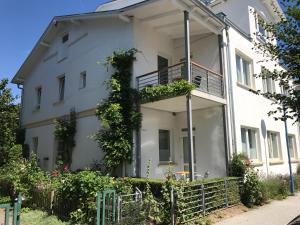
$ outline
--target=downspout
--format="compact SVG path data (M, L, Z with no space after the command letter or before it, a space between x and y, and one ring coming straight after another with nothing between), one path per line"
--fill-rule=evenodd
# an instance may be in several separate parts
M22 126L22 118L23 104L23 99L24 89L22 84L22 86L21 88L21 84L17 84L17 88L21 90L21 102L19 114L19 128L23 127Z
M232 87L233 87L232 76L232 70L231 51L230 40L228 31L230 27L228 26L226 26L226 33L227 43L226 47L227 59L228 77L228 91L229 97L228 95L229 101L230 102L228 102L231 120L232 139L232 146L233 152L230 153L237 153L236 138L236 127L235 118L234 101ZM226 20L226 16L224 19Z
M224 138L225 154L225 158L226 158L225 162L226 170L226 174L229 175L229 153L230 149L229 147L230 139L228 130L229 126L228 115L227 105L223 105L222 108L223 122ZM220 72L223 76L223 92L225 98L227 98L226 91L227 87L226 82L224 82L225 79L227 79L225 76L225 69L223 64L224 62L224 46L223 37L222 35L218 35L219 53L220 68Z

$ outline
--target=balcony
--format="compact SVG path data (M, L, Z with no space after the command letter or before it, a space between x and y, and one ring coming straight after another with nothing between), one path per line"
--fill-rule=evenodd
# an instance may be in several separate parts
M221 98L224 98L224 81L223 76L194 62L191 62L191 73L192 81L196 88L196 90L201 92ZM179 80L184 79L185 75L184 76L185 70L185 64L186 63L183 62L158 70L142 75L137 77L137 88L139 91L147 87L151 87L161 85L165 85L173 82Z

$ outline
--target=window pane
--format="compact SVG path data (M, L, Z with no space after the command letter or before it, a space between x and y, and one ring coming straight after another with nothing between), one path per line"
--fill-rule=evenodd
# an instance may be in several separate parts
M277 134L271 134L272 141L273 153L273 158L279 158L279 151L278 146L279 148L278 143L278 138Z
M168 130L159 130L159 160L162 161L170 161L170 131Z
M256 138L256 132L253 130L249 129L248 132L249 148L250 146L249 152L250 150L250 154L249 158L251 159L255 159L259 158L257 156Z
M295 155L295 147L294 142L295 144L294 139L294 137L293 136L289 136L288 139L288 145L291 159L292 158L296 158Z
M59 99L61 102L64 98L65 83L65 77L61 77L60 79L59 77Z
M236 55L236 63L237 77L238 82L242 83L240 82L242 82L241 69L241 60L240 56Z
M245 61L247 60L242 59L243 67L243 78L244 84L249 86L250 84L250 75L249 66L249 62Z
M247 156L247 143L246 130L245 128L241 128L241 132L242 144L242 152L246 154Z

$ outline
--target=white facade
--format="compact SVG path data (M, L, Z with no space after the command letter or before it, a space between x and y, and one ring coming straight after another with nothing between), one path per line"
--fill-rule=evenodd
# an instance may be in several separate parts
M113 71L100 63L115 50L138 48L137 59L133 67L134 78L158 69L157 56L167 58L169 66L180 63L184 57L183 7L192 8L191 15L191 60L218 74L224 74L227 93L224 97L217 97L198 91L193 92L193 123L195 142L196 172L202 176L208 171L210 177L225 176L227 171L226 165L228 160L227 154L242 151L241 127L257 129L257 147L259 155L256 165L263 173L288 173L284 126L282 122L276 122L267 115L271 108L272 101L249 92L247 87L240 85L237 80L236 61L236 53L250 61L252 74L260 73L259 57L252 49L253 45L249 39L232 27L228 29L230 43L226 43L225 26L204 6L195 5L188 0L171 2L163 0L159 1L117 1L98 7L97 13L75 17L71 19L60 17L56 18L55 25L51 24L31 54L15 77L13 82L23 84L24 92L23 97L22 124L26 129L26 142L33 150L36 138L38 138L37 154L43 169L51 170L55 166L57 145L54 135L54 120L69 113L72 108L77 112L77 122L76 145L73 152L72 163L72 170L89 167L96 161L101 162L103 154L92 137L102 126L95 115L96 104L108 95L104 82ZM141 129L140 164L140 176L146 176L146 169L149 159L151 162L150 177L163 178L170 167L159 160L159 139L158 134L160 129L170 131L170 151L171 169L175 172L185 170L183 159L183 139L186 135L187 122L184 96L176 98L142 105L143 120ZM255 38L253 34L256 30L255 20L250 11L256 9L269 20L273 19L269 8L260 1L244 1L227 0L210 8L216 13L222 12L245 33ZM268 158L268 144L261 131L262 120L268 131L278 132L281 145L281 157L275 161ZM289 123L288 130L295 137L298 157L299 155L299 132L296 125ZM59 78L65 76L65 88L63 101L59 101ZM256 90L262 89L262 80L253 78L251 87ZM42 89L39 108L37 106L37 88ZM81 75L84 71L86 75L86 86L82 88ZM221 36L229 50L225 47L220 51L219 41ZM68 40L62 44L62 38L68 33ZM136 173L131 165L127 174ZM199 16L208 18L204 24ZM232 89L233 102L228 96ZM229 112L224 114L225 104ZM129 10L117 11L125 7ZM137 85L133 78L133 86ZM294 170L297 164L293 163ZM268 67L273 68L271 63Z

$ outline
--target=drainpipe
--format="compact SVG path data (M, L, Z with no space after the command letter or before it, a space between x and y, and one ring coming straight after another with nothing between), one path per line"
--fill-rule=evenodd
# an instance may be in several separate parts
M194 156L193 141L192 120L192 103L191 94L189 94L188 93L186 101L187 100L186 105L187 103L187 118L189 146L189 163L190 181L194 181ZM188 11L184 11L184 21L185 41L185 64L186 62L185 68L185 72L187 81L190 83L192 82L191 75L191 71L190 50L190 40L189 19L189 13Z
M226 174L229 175L229 159L230 161L229 152L230 151L229 144L230 143L229 130L228 132L229 127L228 114L227 105L223 105L222 107L223 121L224 144L225 148L225 154L226 162L225 160L226 168ZM227 98L226 91L227 87L226 84L225 79L228 79L225 76L225 69L223 64L224 62L224 46L223 37L222 35L218 35L219 52L220 72L223 76L223 94L225 98Z
M228 31L230 27L228 26L227 26L225 31L226 31L227 44L226 47L227 58L228 78L228 95L229 93L228 100L228 110L230 113L231 122L232 138L232 146L233 152L230 153L237 153L236 138L236 129L235 118L234 101L232 87L233 87L232 76L232 69L231 64L232 66L231 55L231 51L230 40Z
M21 102L19 114L19 126L21 129L22 125L22 118L23 104L23 99L24 89L22 84L22 86L21 88L21 84L17 84L17 88L21 90Z

